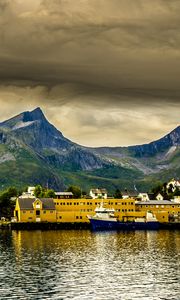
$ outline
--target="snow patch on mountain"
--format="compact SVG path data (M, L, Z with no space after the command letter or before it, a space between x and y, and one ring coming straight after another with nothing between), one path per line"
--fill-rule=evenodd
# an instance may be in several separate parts
M177 147L178 146L171 146L169 150L167 152L165 156L165 158L168 158L170 156L176 151Z
M29 126L36 122L37 121L30 121L26 122L20 121L22 122L18 122L12 129L12 130L16 130L21 128Z

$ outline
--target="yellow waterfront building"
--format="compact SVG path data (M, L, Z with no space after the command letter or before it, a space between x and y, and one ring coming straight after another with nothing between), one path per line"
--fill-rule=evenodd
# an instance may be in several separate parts
M144 212L151 211L156 215L157 219L161 222L167 222L172 219L176 219L178 220L180 216L180 203L178 202L166 200L152 200L148 201L140 201L136 203L136 211L139 212Z
M87 215L93 215L96 207L101 205L102 200L100 199L69 199L71 200L63 199L54 199L55 206L57 214L57 222L89 222ZM119 199L104 199L103 202L103 206L109 208L114 208L116 212L116 216L117 216L122 219L124 215L125 216L129 215L129 216L134 214L135 210L135 201L132 199L125 199L127 200Z
M100 205L103 199L90 199L83 198L79 199L63 198L52 199L24 198L18 197L16 203L14 214L14 219L18 222L46 222L69 223L88 223L89 221L86 215L93 215L96 207ZM104 207L110 208L114 208L116 217L122 221L132 221L137 218L141 218L146 216L147 211L152 211L160 222L168 222L171 215L180 215L180 203L173 202L164 200L160 201L156 200L152 201L140 202L136 202L134 198L124 199L120 199L108 198L103 200Z
M23 198L19 197L18 199L17 197L14 213L14 217L17 222L56 222L56 211L54 201L52 198L34 198L36 197Z

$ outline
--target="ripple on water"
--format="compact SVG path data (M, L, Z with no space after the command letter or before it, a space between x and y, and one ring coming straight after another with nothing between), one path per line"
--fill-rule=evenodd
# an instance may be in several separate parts
M88 231L2 231L0 234L0 299L25 299L29 300L40 299L58 299L104 300L119 299L125 300L140 299L159 300L163 299L174 300L180 300L180 232L167 231L149 232L131 232L92 233Z

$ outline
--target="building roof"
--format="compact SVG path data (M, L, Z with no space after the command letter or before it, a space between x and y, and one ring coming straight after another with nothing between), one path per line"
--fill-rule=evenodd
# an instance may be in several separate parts
M55 195L58 196L73 196L73 193L71 192L55 192Z
M121 192L122 196L128 196L133 197L137 197L138 193L138 192L134 190L126 191L128 190L124 191Z
M140 201L135 204L144 205L167 205L172 204L172 205L175 203L169 200L151 200L149 201Z
M155 200L156 198L154 193L148 193L149 200Z
M100 189L102 188L98 188L96 189L91 189L90 191L94 193L107 193L107 190L104 188Z
M21 210L33 210L33 205L34 201L39 200L42 202L42 209L51 210L55 210L55 206L54 202L52 198L35 198L37 199L29 198L18 198L19 205Z

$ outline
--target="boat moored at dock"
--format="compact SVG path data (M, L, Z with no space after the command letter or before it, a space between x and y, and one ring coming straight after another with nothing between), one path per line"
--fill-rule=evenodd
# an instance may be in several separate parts
M96 231L99 230L155 230L159 229L159 223L155 216L154 217L153 213L149 212L146 213L146 217L142 218L134 218L134 220L129 221L119 220L115 215L115 210L113 209L108 209L102 206L104 205L102 203L100 206L95 209L95 214L94 216L90 215L87 216L90 222L92 230Z

